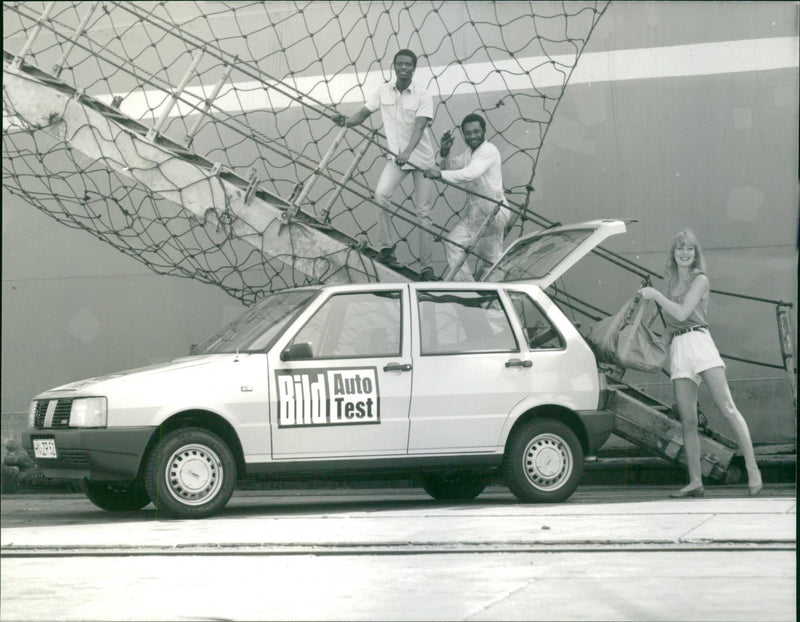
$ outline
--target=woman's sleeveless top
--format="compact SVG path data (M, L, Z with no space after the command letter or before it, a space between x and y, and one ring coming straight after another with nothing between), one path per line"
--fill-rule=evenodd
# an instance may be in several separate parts
M686 320L679 321L668 313L663 313L664 322L670 331L674 333L695 326L708 326L708 318L707 313L710 296L710 292L706 292ZM666 296L672 301L678 304L683 304L686 295L697 276L705 273L700 271L696 271L682 293L677 295L671 295L666 291Z

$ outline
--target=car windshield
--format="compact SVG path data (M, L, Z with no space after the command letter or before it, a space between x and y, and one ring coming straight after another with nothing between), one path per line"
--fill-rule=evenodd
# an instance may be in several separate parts
M517 244L506 253L492 270L484 279L490 282L503 282L523 280L534 280L544 278L564 259L597 229L587 228L554 232L536 237L526 243Z
M261 351L270 347L280 335L287 324L298 315L319 293L319 289L304 289L269 294L255 304L216 334L193 348L192 354L224 353L242 351Z

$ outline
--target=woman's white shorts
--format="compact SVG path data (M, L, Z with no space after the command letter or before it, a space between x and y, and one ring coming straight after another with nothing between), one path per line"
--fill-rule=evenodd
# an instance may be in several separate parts
M674 380L678 378L687 378L700 385L701 380L700 373L715 367L726 367L709 333L705 331L692 331L677 336L673 338L670 351L671 365L671 378Z

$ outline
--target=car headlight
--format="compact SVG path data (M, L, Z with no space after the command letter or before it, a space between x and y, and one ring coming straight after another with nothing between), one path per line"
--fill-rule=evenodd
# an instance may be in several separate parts
M35 417L37 405L37 401L33 400L30 404L28 416L28 428L34 428L35 424Z
M107 424L107 401L105 397L91 397L89 398L75 398L72 403L69 422L70 427L105 427Z

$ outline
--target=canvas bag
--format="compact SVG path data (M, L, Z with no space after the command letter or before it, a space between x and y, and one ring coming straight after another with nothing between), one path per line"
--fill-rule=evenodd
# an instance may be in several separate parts
M653 325L660 312L654 301L637 295L625 303L617 313L594 324L586 338L593 347L600 362L608 363L628 369L651 372L660 371L666 358L667 348L661 336L653 329Z

